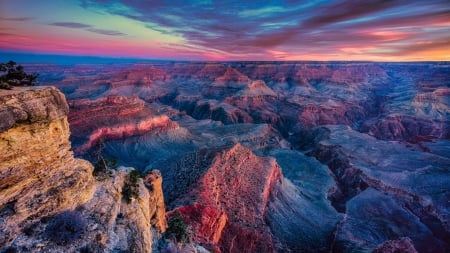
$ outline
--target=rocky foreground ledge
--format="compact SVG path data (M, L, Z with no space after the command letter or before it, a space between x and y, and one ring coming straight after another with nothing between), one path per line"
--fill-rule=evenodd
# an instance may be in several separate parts
M16 250L20 252L98 252L108 251L151 252L154 237L166 230L165 209L161 185L162 179L156 171L154 176L147 176L144 183L140 178L137 184L140 193L128 203L123 200L122 192L132 168L119 167L116 171L110 171L108 176L100 181L93 178L93 165L84 160L74 158L69 138L70 132L67 120L68 106L64 95L53 87L15 87L11 90L0 90L0 246L0 250ZM68 230L59 230L65 226L70 226Z

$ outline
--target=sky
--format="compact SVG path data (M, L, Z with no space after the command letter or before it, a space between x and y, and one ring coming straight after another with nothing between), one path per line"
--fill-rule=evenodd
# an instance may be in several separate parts
M0 0L0 52L75 55L132 58L180 60L213 60L217 61L250 60L298 60L329 61L334 60L379 61L450 61L450 0L425 0L421 1L407 0L344 0L324 1L320 0L302 1L207 1L152 1L130 0L114 1L100 0Z

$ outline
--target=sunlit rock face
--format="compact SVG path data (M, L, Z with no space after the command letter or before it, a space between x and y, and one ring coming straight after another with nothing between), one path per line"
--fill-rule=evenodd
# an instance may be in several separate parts
M110 171L108 177L101 181L95 181L91 186L95 189L91 198L84 203L70 203L77 206L71 212L76 213L84 222L84 230L80 237L76 240L61 244L45 235L49 225L56 218L52 216L46 216L30 224L17 235L10 247L28 252L78 252L82 250L88 250L96 252L116 252L120 251L143 252L153 252L154 243L167 227L165 216L165 209L161 186L161 177L147 178L144 183L141 179L138 183L139 194L128 203L123 198L123 188L127 181L127 176L133 168L118 167L115 171ZM65 206L65 210L70 210L69 206Z
M79 252L84 250L90 252L114 252L121 251L152 252L153 243L166 229L165 210L161 174L155 170L146 175L145 179L137 181L138 195L128 203L123 200L123 189L132 168L120 167L113 171L109 171L105 177L100 180L94 178L92 164L85 160L74 158L69 138L70 132L67 119L68 107L64 95L54 87L15 87L11 90L0 90L0 114L2 119L0 126L0 250L8 252Z
M42 217L53 214L64 209L71 209L85 202L92 196L93 190L92 165L86 161L74 158L69 141L69 127L66 116L68 108L63 95L57 89L49 87L40 87L38 88L15 88L10 91L0 91L0 99L2 119L0 137L0 205L1 209L0 238L0 247L7 245L19 234L21 229Z
M164 179L163 190L169 215L178 209L189 225L193 241L204 245L207 249L224 252L363 252L404 249L410 252L448 252L450 247L449 206L449 182L450 66L446 63L280 62L159 62L155 63L79 66L30 65L26 67L41 72L41 82L57 86L67 96L71 111L69 117L75 154L87 158L100 138L104 143L104 156L117 158L122 165L134 167L141 171L160 170Z
M121 139L132 136L142 135L148 132L164 132L178 128L178 125L170 120L166 115L154 115L155 113L146 106L144 101L136 97L113 96L109 96L93 100L81 100L73 101L70 105L71 112L68 117L73 129L72 136L73 143L77 145L76 152L85 152L94 146L100 141L106 139L110 140Z
M281 180L281 172L274 159L255 156L249 149L237 144L231 148L217 154L206 172L192 190L181 199L176 201L184 206L178 210L194 224L194 235L206 243L219 246L217 250L225 252L241 252L247 250L251 252L271 252L275 250L269 227L264 218L273 186L277 181ZM204 213L212 218L199 219L198 210L201 218Z

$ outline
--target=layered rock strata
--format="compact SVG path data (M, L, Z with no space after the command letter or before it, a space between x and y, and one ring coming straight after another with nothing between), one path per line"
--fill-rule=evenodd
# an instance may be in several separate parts
M265 220L266 212L273 186L282 178L281 171L274 159L255 156L249 149L238 144L227 150L218 153L207 171L200 180L200 184L191 191L188 196L178 201L183 202L188 201L189 204L177 209L193 227L193 235L195 240L210 245L215 251L226 252L274 252L275 248L270 229Z
M255 237L264 240L264 249L282 252L345 252L405 250L423 252L449 252L448 168L450 111L449 88L449 62L381 63L349 62L156 62L130 65L35 66L32 70L41 72L41 81L57 85L68 97L73 115L69 120L74 133L72 140L76 147L89 143L89 136L104 138L106 155L117 158L121 164L145 171L159 168L165 180L164 188L168 208L180 211L194 233L192 238L210 250L241 251L259 250L263 244L250 244ZM272 185L263 217L263 229L252 223L233 222L241 217L247 219L246 214L239 211L235 214L226 212L230 205L215 204L211 197L201 197L200 192L219 192L219 201L231 199L262 205L259 191L235 191L227 185L214 187L201 180L214 174L222 175L216 166L220 160L220 154L228 154L219 164L230 164L237 173L225 173L225 179L247 181L257 178L263 182L268 178L264 171L272 166L259 160L275 158L284 175ZM238 153L229 151L238 143L258 156L250 160L266 169L235 163L233 159L245 159ZM154 128L138 128L138 124L163 115L175 126L161 124ZM236 239L229 240L230 231L236 234ZM242 173L249 168L259 173ZM87 148L95 144L97 138L93 138Z
M136 97L114 96L110 96L92 100L86 99L69 102L71 112L68 117L70 123L73 129L71 138L75 143L76 147L75 151L79 153L84 153L97 144L99 141L121 139L133 136L142 135L148 132L159 133L178 128L177 124L164 115L155 115L154 111L147 107L144 101Z
M87 161L74 158L69 140L70 133L67 119L68 107L63 94L53 87L16 88L10 91L0 91L0 115L7 120L0 122L0 249L17 250L21 252L77 252L81 251L98 252L115 252L119 251L140 252L152 252L153 243L166 229L164 198L162 194L162 178L159 172L153 171L146 176L145 180L139 179L136 184L137 196L132 196L128 204L124 199L124 191L126 184L130 184L128 174L134 169L121 167L116 170L107 170L101 180L96 180L92 174L93 166ZM51 237L50 224L55 224L60 214L65 212L72 215L74 224L80 228L80 234L70 230L61 232L66 234L63 241Z
M2 119L0 129L0 181L0 222L0 248L8 245L19 234L21 229L43 217L51 215L65 209L71 209L91 199L94 189L94 180L92 176L93 166L86 161L74 158L69 140L69 126L66 117L68 110L63 94L53 87L40 87L38 88L15 88L10 91L0 91L0 113Z

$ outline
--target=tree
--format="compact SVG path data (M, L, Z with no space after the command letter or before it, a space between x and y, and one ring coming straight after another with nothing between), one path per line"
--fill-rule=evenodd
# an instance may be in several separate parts
M108 169L113 169L117 167L118 163L117 159L113 158L105 158L103 155L104 146L104 142L101 138L93 148L93 150L91 156L94 164L94 168L93 175L97 177L99 179L103 179L106 175L108 171Z
M37 74L28 74L24 71L24 67L20 65L16 65L15 61L10 61L6 63L0 63L0 72L3 72L0 78L0 89L10 89L14 86L33 86L38 76Z
M139 197L139 186L138 182L141 175L140 174L137 170L132 170L127 176L125 183L122 190L123 197L129 205L134 197L135 199Z
M177 210L169 217L168 222L168 227L166 231L166 236L170 238L176 239L177 242L186 243L190 241L188 232L187 231L187 225L183 218L182 214Z

